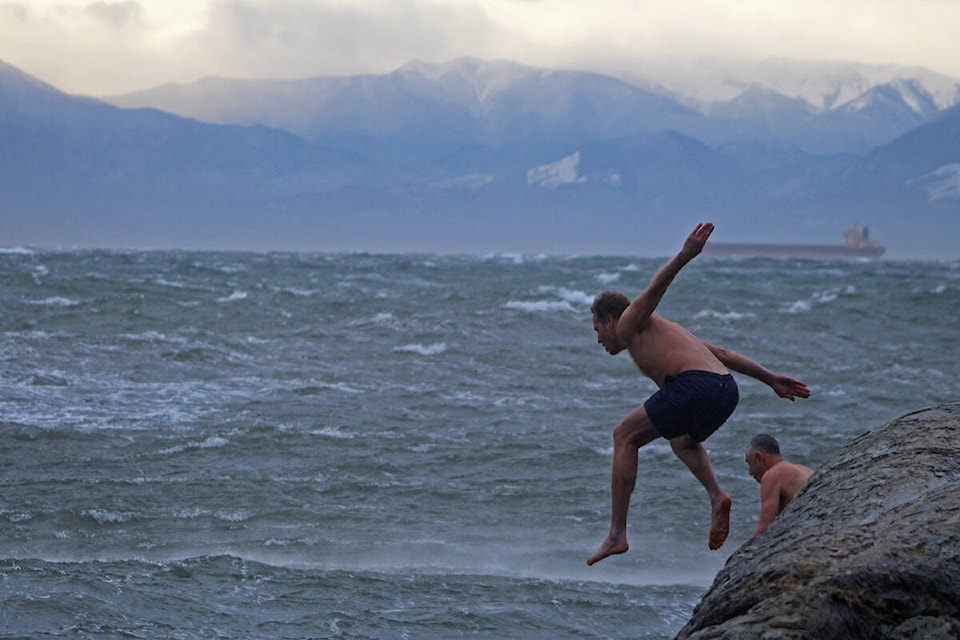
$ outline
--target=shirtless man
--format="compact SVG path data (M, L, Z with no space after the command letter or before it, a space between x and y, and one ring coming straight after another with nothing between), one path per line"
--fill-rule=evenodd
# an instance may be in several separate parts
M746 461L751 476L760 484L761 508L759 520L752 537L759 536L789 503L813 473L812 469L802 465L787 462L781 455L779 445L775 438L767 434L758 434L751 439L746 449Z
M600 344L613 356L626 349L640 371L655 382L660 390L624 418L613 431L614 447L611 478L611 524L608 536L587 561L588 565L628 550L626 528L630 497L637 481L638 449L659 437L667 438L674 452L706 489L711 503L710 549L718 549L728 536L731 497L719 486L703 441L725 422L739 401L738 388L729 369L767 383L781 398L809 397L810 393L804 382L769 371L744 355L703 342L677 323L665 319L655 311L668 287L682 268L701 252L714 227L712 223L697 224L677 255L660 268L644 291L632 302L621 292L604 292L597 296L592 307L594 328Z

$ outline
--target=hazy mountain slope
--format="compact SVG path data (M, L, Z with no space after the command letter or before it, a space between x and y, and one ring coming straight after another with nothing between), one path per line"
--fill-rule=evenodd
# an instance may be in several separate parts
M614 74L538 69L506 61L488 62L465 58L441 65L413 62L388 74L284 80L245 80L207 79L188 85L168 85L147 91L109 98L110 103L127 107L152 107L210 122L238 124L262 124L287 130L312 141L355 146L364 152L396 157L396 151L370 140L390 140L438 157L468 145L495 146L523 138L545 139L563 135L577 141L615 138L671 128L716 145L748 137L767 146L793 146L818 155L863 153L937 117L940 111L960 102L960 82L922 69L847 63L811 63L773 59L747 65L705 58L701 66L673 64L673 75L640 60L635 70Z
M801 132L808 142L806 148L828 153L854 152L865 153L876 147L887 143L899 136L938 118L941 112L935 102L935 98L916 81L899 80L894 82L873 87L860 96L831 110L818 115L803 125Z
M124 110L92 100L68 96L4 64L0 71L0 192L3 196L0 229L5 236L68 244L124 244L134 237L147 244L175 237L187 242L194 231L209 241L236 236L235 227L256 219L268 199L302 191L317 192L355 179L365 168L362 160L342 151L317 149L290 134L264 127L214 126L152 110Z
M832 172L805 175L789 205L801 211L815 211L819 215L835 217L846 214L869 224L875 235L900 255L916 257L958 256L955 246L960 238L960 150L960 107L954 107L932 123L917 128Z
M657 87L660 92L708 115L719 127L703 138L713 143L723 143L748 136L766 145L787 144L818 154L864 153L938 117L941 112L960 103L960 79L944 76L922 68L891 65L874 65L837 61L800 61L775 58L752 62L707 58L693 60L664 58L638 61L610 73L644 87ZM738 126L726 128L720 126L724 122L734 122Z
M702 118L693 111L624 82L597 74L536 69L508 62L483 62L463 58L447 65L409 64L389 74L279 81L208 79L189 85L168 85L152 90L107 98L113 104L125 107L152 107L210 122L241 124L257 123L282 128L313 141L350 137L387 137L444 143L446 147L469 144L498 145L524 138L544 138L562 134L579 140L617 137L667 128L695 127Z

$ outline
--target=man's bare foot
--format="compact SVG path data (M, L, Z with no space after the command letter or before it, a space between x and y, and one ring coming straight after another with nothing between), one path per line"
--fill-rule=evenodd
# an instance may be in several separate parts
M621 537L615 537L611 535L604 541L593 555L587 560L587 564L591 565L611 555L620 554L624 553L630 549L625 536Z
M709 535L709 549L714 550L718 549L724 544L729 532L730 513L732 500L729 494L723 493L720 499L712 505L711 518L711 525Z

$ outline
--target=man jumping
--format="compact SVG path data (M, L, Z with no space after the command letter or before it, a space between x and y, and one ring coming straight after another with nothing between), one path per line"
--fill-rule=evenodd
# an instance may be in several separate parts
M701 252L714 227L712 223L698 224L676 256L659 269L645 290L632 302L622 293L609 291L599 294L592 305L593 323L599 342L612 356L626 349L641 372L656 383L659 390L622 420L613 431L614 447L611 480L611 523L608 536L586 563L591 565L608 556L626 552L628 548L626 529L630 498L636 483L639 448L660 437L668 439L674 452L706 489L711 503L710 549L719 549L728 535L731 498L719 485L703 442L726 421L737 405L739 398L738 388L730 370L752 377L768 385L782 398L808 398L811 392L802 381L771 372L746 356L701 341L680 325L664 318L655 311L667 289L681 269Z

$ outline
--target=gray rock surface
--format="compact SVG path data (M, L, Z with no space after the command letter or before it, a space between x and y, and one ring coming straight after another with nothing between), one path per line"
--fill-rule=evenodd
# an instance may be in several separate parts
M931 640L960 638L960 405L957 401L906 414L853 440L823 464L764 534L747 542L730 557L677 639L862 639Z

